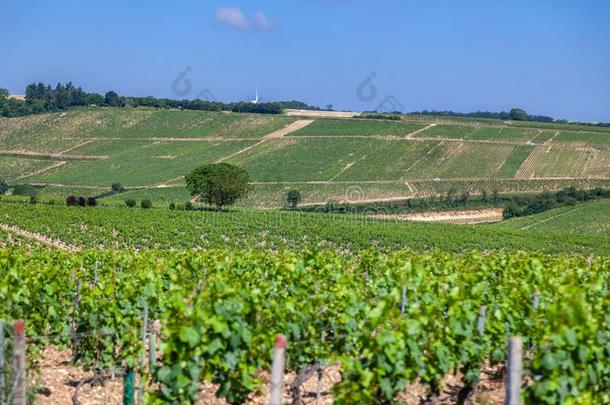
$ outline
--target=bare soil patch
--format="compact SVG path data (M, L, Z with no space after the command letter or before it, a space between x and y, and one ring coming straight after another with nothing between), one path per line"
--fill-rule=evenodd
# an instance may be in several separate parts
M36 404L71 404L78 383L94 375L94 373L85 371L71 363L71 354L69 350L62 351L50 345L43 353L38 374L29 376L38 389ZM120 372L117 368L114 378L112 377L81 385L78 391L78 400L82 405L113 404L121 404L123 386ZM504 386L501 373L501 367L493 367L485 366L482 370L479 386L470 404L502 404L504 399ZM324 367L320 387L320 404L327 405L333 404L332 393L333 386L340 381L340 368L337 364ZM443 389L440 396L440 404L455 404L462 385L460 372L447 376L443 382ZM409 405L417 405L424 402L426 395L425 389L419 382L408 386L397 398L397 403ZM300 389L303 405L316 404L316 397L318 382L318 372L313 372L305 380ZM253 392L246 403L252 405L263 405L268 403L270 382L269 372L262 372L260 376L263 383L258 391ZM215 397L216 386L206 383L201 385L198 404L205 405L226 405L227 401ZM294 371L285 374L283 403L288 404L294 403L295 398L290 389L296 377ZM155 386L147 385L149 390L154 390ZM105 371L104 375L111 376L110 371Z
M315 121L313 120L297 120L297 121L269 134L264 137L264 139L271 139L284 137L284 136L301 129L309 125Z
M67 251L73 252L79 250L79 248L75 246L70 245L62 241L56 240L40 234L24 230L18 227L4 224L0 224L0 228L8 232L14 233L23 237L35 240L49 247L52 247Z
M383 214L373 215L374 218L407 220L422 222L446 222L470 224L481 223L499 222L503 220L503 208L492 208L494 209L472 210L446 211L434 212L427 212L408 214Z
M352 118L360 115L362 113L356 112L350 112L330 111L304 110L286 109L284 113L288 116L304 116L309 117L332 118Z

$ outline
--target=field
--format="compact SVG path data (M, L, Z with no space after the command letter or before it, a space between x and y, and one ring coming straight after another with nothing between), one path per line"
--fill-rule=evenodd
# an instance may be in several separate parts
M565 207L543 213L522 218L512 219L496 226L506 229L532 230L539 232L574 235L579 236L592 235L610 237L610 201L601 201L578 205L571 207Z
M352 257L331 251L297 253L288 251L111 252L94 250L83 253L14 250L0 250L0 291L11 291L0 310L0 320L25 319L32 359L48 364L49 351L63 350L64 364L55 366L58 373L70 365L98 371L116 393L106 397L106 403L121 403L116 394L122 388L111 375L125 370L146 376L139 385L155 403L260 403L266 400L275 337L282 334L286 340L286 393L289 401L305 394L296 377L309 367L319 371L327 389L319 394L326 403L421 403L414 391L428 401L456 403L458 396L472 395L477 403L501 403L503 397L502 368L507 359L506 343L510 336L521 336L527 352L523 365L538 377L528 380L521 391L526 403L607 403L609 374L605 354L610 338L607 311L610 297L606 284L610 273L610 263L605 259L519 254L414 254L408 250L385 253L373 250ZM61 380L50 378L44 370L38 381L38 400L60 403L61 385L78 399L78 392ZM84 377L75 380L82 396L88 385ZM162 338L162 352L151 351ZM570 388L565 391L554 388L560 383ZM227 402L215 402L214 393ZM444 387L449 379L453 388ZM315 394L315 384L308 389Z
M466 193L528 193L562 189L570 185L583 189L610 187L610 134L555 126L523 127L516 123L465 120L441 121L424 117L412 122L317 117L311 122L293 117L142 109L77 109L61 113L0 120L0 178L41 188L37 204L26 195L2 196L0 208L0 321L25 320L29 395L39 403L120 404L133 379L148 403L268 404L275 338L287 339L284 386L286 403L314 403L317 395L321 404L457 403L466 398L478 405L504 402L507 343L512 336L522 338L527 376L520 390L524 404L610 403L610 369L606 360L609 343L610 202L606 200L585 203L493 224L426 223L432 214L396 215L334 214L273 209L283 206L288 190L302 191L302 206L335 202L361 203ZM219 212L199 205L190 210L183 175L197 166L212 162L228 162L247 169L251 180L249 195L236 206ZM462 222L502 219L502 207L483 207L475 219L470 212L456 210L435 215L437 221ZM101 196L96 207L66 207L67 195ZM152 198L153 208L127 208L123 200ZM13 386L0 382L0 395L12 395ZM116 181L128 188L123 193L108 193ZM10 349L19 335L3 333ZM5 361L2 376L15 377Z
M509 229L503 230L485 227L405 222L401 220L382 220L359 215L303 213L241 209L223 213L200 211L171 211L166 208L148 210L106 207L88 208L36 205L1 202L0 207L0 223L10 225L78 247L133 248L247 248L251 249L314 248L325 245L348 251L358 251L374 245L387 249L407 248L423 251L435 248L458 252L465 250L513 250L542 251L552 253L606 253L610 238L598 236L560 235L549 236L544 233Z
M311 123L295 117L168 110L89 108L20 118L0 119L0 177L15 182L49 185L49 192L63 196L60 187L96 187L109 189L111 183L119 182L134 190L124 196L148 194L163 201L184 202L183 175L198 165L218 161L226 161L248 169L252 183L252 194L240 204L251 207L276 208L284 205L284 193L290 189L300 189L305 204L323 204L329 201L353 200L355 195L361 201L383 200L443 195L450 191L477 193L494 189L509 193L559 189L570 186L585 187L610 186L610 133L576 128L569 130L563 125L532 124L522 128L520 123L483 120L450 120L428 117L417 117L417 121L392 121L361 119L336 119L313 117Z

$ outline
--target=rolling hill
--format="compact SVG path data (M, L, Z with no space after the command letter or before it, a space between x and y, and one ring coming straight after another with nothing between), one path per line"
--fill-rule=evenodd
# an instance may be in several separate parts
M610 132L590 131L563 125L469 120L450 120L419 116L417 121L315 118L305 121L304 117L145 109L78 108L63 112L0 120L0 177L12 183L47 185L47 192L65 195L67 189L109 190L111 183L119 182L130 189L122 198L132 196L181 201L188 197L181 178L185 173L203 163L224 161L246 168L252 177L252 193L242 205L269 208L282 206L285 191L295 188L302 192L304 204L324 203L331 200L352 202L401 199L445 194L449 191L478 193L482 191L519 192L554 190L570 186L585 188L610 186Z
M610 237L610 201L605 200L554 209L543 213L520 218L512 219L492 226L503 229L526 230L548 233L567 234L577 236L601 236Z

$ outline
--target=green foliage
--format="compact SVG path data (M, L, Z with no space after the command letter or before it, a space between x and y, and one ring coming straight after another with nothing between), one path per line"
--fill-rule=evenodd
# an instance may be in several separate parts
M527 403L546 404L575 404L610 403L610 364L608 360L610 353L610 301L607 288L607 280L597 279L599 281L588 284L588 290L583 290L573 285L563 287L560 292L562 298L558 300L550 307L544 336L539 343L543 349L532 363L531 370L535 381L526 391Z
M125 200L125 204L128 208L132 208L135 207L137 203L136 200L132 199L127 199Z
M152 200L148 199L142 199L140 203L140 208L145 209L149 209L153 207L153 203Z
M111 188L111 190L115 193L120 193L124 191L125 191L125 189L122 185L121 183L112 183Z
M284 333L288 341L286 372L292 372L314 364L341 364L341 381L333 389L335 403L395 403L397 395L409 384L419 382L431 400L439 393L441 381L452 371L461 370L464 384L476 384L481 363L488 361L493 367L506 361L506 343L509 336L522 335L527 351L525 368L533 372L523 395L530 404L607 403L610 384L608 361L610 292L606 284L610 276L610 261L605 256L588 261L584 257L496 253L447 254L440 252L417 254L409 251L381 252L373 249L353 257L332 251L164 251L77 251L0 249L0 319L27 321L29 361L35 361L46 346L57 345L60 349L75 345L76 365L99 372L118 365L138 370L143 348L140 335L143 309L148 307L149 319L160 322L162 360L154 375L148 399L151 403L194 403L202 381L218 384L217 395L233 404L243 404L251 393L260 388L259 375L270 368L274 336ZM487 305L487 319L483 335L476 329L480 305ZM540 291L540 306L534 310L532 302L533 291ZM400 313L401 289L406 286L405 313ZM80 339L72 340L74 330Z
M528 120L528 116L527 112L522 109L517 108L513 108L509 113L510 120L511 119L517 121L526 121Z
M293 209L296 209L302 198L301 195L300 191L296 190L290 190L287 194L287 201Z
M74 210L60 206L43 206L29 207L3 200L0 204L0 214L3 223L55 238L74 245L93 247L105 246L109 248L128 247L173 248L230 247L241 248L248 246L254 249L307 248L321 245L358 252L373 245L386 249L394 249L407 246L418 251L440 248L450 251L479 250L491 251L504 250L512 251L523 250L556 253L600 254L607 253L608 238L588 236L584 231L572 235L503 228L503 224L488 226L433 224L377 219L361 215L300 213L284 211L237 209L222 213L206 211L137 210L133 211L118 207L108 207L103 210ZM596 216L598 223L607 224L607 216L601 208ZM85 227L96 232L76 232L72 230Z
M17 184L12 186L12 194L14 195L25 196L35 196L39 194L41 189L40 187L30 185L26 184Z
M113 91L110 91L105 94L104 99L105 104L112 107L121 107L124 105L124 101L119 97L117 93Z
M227 163L221 163L202 166L185 176L186 185L191 195L205 202L210 205L215 205L220 208L224 206L233 204L242 197L246 196L248 189L249 175L245 170Z
M5 194L8 190L9 188L8 184L4 179L0 179L0 195L1 195Z

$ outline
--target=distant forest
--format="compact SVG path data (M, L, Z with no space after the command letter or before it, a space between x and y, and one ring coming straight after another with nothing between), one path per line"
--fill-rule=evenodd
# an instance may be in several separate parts
M256 104L247 102L224 103L215 101L193 100L177 100L165 98L157 98L152 96L140 97L121 96L112 90L103 95L96 93L88 93L70 82L66 84L59 83L54 87L40 83L34 83L27 85L25 93L25 100L10 98L8 90L0 88L0 115L6 117L12 117L51 112L61 111L72 107L83 106L135 107L170 108L189 110L214 111L225 111L270 114L282 114L284 109L297 109L320 110L319 107L310 106L305 103L297 101L289 101L260 103Z
M0 88L0 116L7 117L13 117L50 112L62 111L71 107L82 106L135 107L144 107L166 109L171 108L176 109L210 111L225 111L247 113L274 114L282 114L285 109L316 110L323 110L319 107L312 106L300 101L284 101L259 103L241 102L225 103L216 101L158 98L152 96L142 97L121 96L112 90L103 95L96 93L89 93L69 82L65 84L59 83L54 87L39 82L30 84L26 87L25 100L11 98L9 93L6 89ZM449 111L421 111L409 113L409 115L423 115L523 121L554 123L568 123L567 120L556 120L551 117L540 115L530 115L522 109L515 108L508 112L482 112L464 113ZM398 120L403 119L403 112L386 113L370 112L362 114L362 118L394 119ZM603 127L610 127L610 123L568 122L573 124ZM332 110L332 106L328 105L324 110Z
M435 116L458 117L489 119L504 120L529 121L535 122L558 123L565 123L604 127L610 127L610 123L573 122L562 119L557 120L551 117L540 115L530 115L521 109L515 108L508 112L483 112L479 111L471 113L464 113L449 111L427 111L427 110L409 113L409 115L420 115Z

